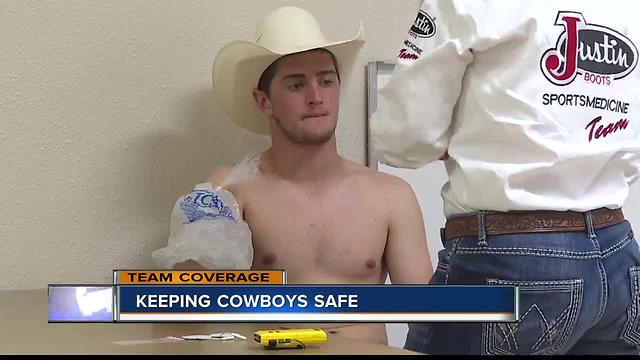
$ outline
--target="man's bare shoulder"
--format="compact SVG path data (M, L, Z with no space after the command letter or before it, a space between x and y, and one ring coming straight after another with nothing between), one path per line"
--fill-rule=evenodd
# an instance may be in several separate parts
M212 170L208 175L207 180L214 186L221 186L224 181L231 173L235 167L232 165L220 165Z
M369 167L353 162L349 162L350 172L360 180L360 183L369 187L373 190L384 190L388 192L399 192L406 194L413 191L412 190L409 184L403 179L397 176L377 171Z

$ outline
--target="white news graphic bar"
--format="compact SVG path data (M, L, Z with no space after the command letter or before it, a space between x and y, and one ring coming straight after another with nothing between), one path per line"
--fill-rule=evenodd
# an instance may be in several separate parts
M515 321L515 314L507 313L416 313L380 313L376 314L366 313L320 314L305 313L307 314L286 313L165 313L120 313L119 320L124 321L251 321L255 322L276 321L359 321L392 322L432 321L445 322L449 321L490 322L506 322Z

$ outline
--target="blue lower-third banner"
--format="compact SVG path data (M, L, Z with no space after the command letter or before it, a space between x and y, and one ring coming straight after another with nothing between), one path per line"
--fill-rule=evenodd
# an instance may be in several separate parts
M381 285L345 286L341 285L223 286L191 286L185 285L163 286L117 286L117 303L114 320L143 322L164 321L201 321L280 322L415 322L425 321L494 322L509 322L518 319L518 288L509 286L445 286Z

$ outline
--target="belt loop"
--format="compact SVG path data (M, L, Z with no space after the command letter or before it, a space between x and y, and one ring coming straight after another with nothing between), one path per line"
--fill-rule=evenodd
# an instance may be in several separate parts
M440 228L440 235L441 243L442 243L444 247L445 245L446 240L445 237L445 228L443 227L444 228ZM445 226L446 228L446 223Z
M588 237L592 240L596 239L596 235L594 230L593 223L592 213L591 211L587 211L583 214L585 214L585 223Z
M485 247L489 245L486 241L486 228L485 219L486 211L480 210L477 215L478 219L478 241L477 245L481 247Z

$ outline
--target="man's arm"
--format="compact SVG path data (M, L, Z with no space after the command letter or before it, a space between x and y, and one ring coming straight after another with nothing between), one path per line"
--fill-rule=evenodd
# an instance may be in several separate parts
M458 2L449 0L423 0L421 7L413 23L407 26L408 33L402 44L393 73L386 85L380 89L377 108L370 120L371 143L374 155L384 163L395 167L418 168L430 162L448 157L446 153L452 132L454 109L462 90L462 81L467 67L473 58L471 48L475 33L474 19L459 10L462 3L466 9L471 6L482 7L482 2Z
M222 165L222 166L217 167L208 175L207 179L212 185L214 187L221 185L226 177L228 176L233 169L233 166ZM197 262L193 260L187 260L181 263L176 263L173 268L175 270L206 270Z
M384 256L392 284L426 284L431 278L433 271L426 239L425 227L421 210L412 188L403 180L397 177L384 174L388 179L386 188L390 213L388 238Z

